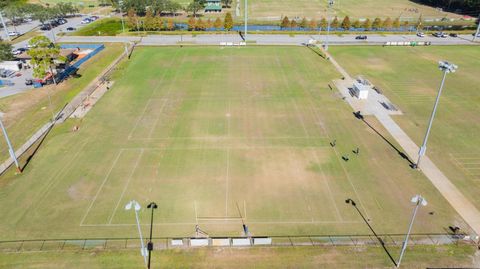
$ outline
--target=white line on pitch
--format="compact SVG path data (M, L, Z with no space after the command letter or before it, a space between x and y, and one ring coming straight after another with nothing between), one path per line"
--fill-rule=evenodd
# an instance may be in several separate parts
M133 134L141 120L143 119L145 114L152 99L149 99L146 104L143 111L139 117L134 125L134 126L128 136L129 141L130 140Z
M228 216L228 202L229 184L229 178L230 154L230 149L227 149L227 153L226 168L226 186L225 203L225 216Z
M156 126L157 125L163 111L163 109L168 101L168 99L166 99L162 104L160 110L160 115L159 115L156 117L155 118L153 125L152 123L152 129L151 127L148 137L150 140L151 138Z
M93 199L90 204L87 210L80 223L80 226L82 226L85 220L97 198L102 189L109 177L119 158L123 151L121 148L117 155L102 183Z
M108 223L111 224L112 220L115 215L115 214L124 195L127 189L132 177L136 170L141 159L143 155L144 150L141 150L141 151L132 170L131 171L128 178L120 197L116 205L114 210L111 215Z

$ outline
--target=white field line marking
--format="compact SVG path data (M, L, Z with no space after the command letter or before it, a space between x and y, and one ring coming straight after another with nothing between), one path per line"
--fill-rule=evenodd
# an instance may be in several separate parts
M221 140L234 139L257 140L267 140L284 139L288 140L289 139L293 140L302 139L326 139L329 137L325 136L313 136L315 137L310 136L306 137L302 136L295 137L289 136L278 136L270 137L266 136L262 137L246 137L236 136L238 137L232 136L196 136L184 137L178 136L180 137L174 137L152 138L132 138L129 140L178 140L182 139L203 140Z
M365 222L359 221L313 221L315 222L309 221L296 220L290 221L277 221L273 220L271 221L249 221L249 224L254 224L263 225L261 224L269 225L273 224L286 225L292 225L307 224L311 225L320 224L336 224L340 225L345 224L361 224ZM117 227L136 226L135 222L131 224L121 223L123 224L83 224L79 226L86 227ZM195 225L198 223L192 222L160 222L156 221L153 225L154 226L182 225ZM237 223L226 223L224 219L221 219L221 221L214 221L204 224L211 225L237 225ZM149 224L139 224L142 226L148 227L151 225ZM239 221L240 219L236 220Z
M306 138L310 138L310 136L307 130L305 125L303 116L299 112L298 106L296 100L294 99L292 99L292 101L294 105L297 116L301 124L305 134L308 137Z
M343 221L343 219L337 206L330 187L328 180L325 175L323 171L323 169L321 169L321 175L326 186L328 191L328 195L334 207L336 213L337 219L338 220ZM313 154L315 159L320 166L320 160L316 151L313 148Z
M168 101L168 99L167 99L163 101L160 110L160 115L156 116L153 125L152 123L152 128L151 128L149 133L148 138L151 139L153 133L157 125L159 120L162 115L163 110L165 106Z
M247 218L247 213L246 206L246 202L244 199L244 219L246 222Z
M194 205L195 219L195 223L198 224L198 218L197 207L196 200L194 201Z
M225 216L228 216L228 207L229 183L229 179L230 161L230 149L227 149L226 167L226 184L225 193Z
M129 175L119 199L109 219L108 223L111 224L112 220L115 215L117 210L124 195L134 174L143 155L144 151L142 149L136 161L134 166Z
M123 149L120 149L110 168L103 181L101 185L97 191L89 206L80 223L80 226L82 226L85 220L94 204L99 194L103 188L103 187L108 179L120 156L123 152Z
M128 136L128 140L130 140L131 139L133 134L141 120L143 119L148 108L152 100L153 99L149 99L145 105L145 106L141 114L138 118L131 131Z

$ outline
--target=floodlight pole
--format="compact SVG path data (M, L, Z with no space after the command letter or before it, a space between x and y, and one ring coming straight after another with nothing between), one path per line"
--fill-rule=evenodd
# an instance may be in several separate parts
M449 63L445 61L441 61L440 63L439 61L439 68L444 72L441 84L437 95L431 116L429 122L428 126L423 142L422 146L421 146L418 154L418 158L417 162L412 166L415 168L419 168L420 166L421 158L425 155L427 147L427 143L428 139L436 112L441 94L443 90L446 77L447 73L454 72L458 68L456 65Z
M325 43L324 47L325 51L328 51L329 41L329 36L331 23L330 16L329 17L330 13L329 12L334 3L334 0L329 0L327 11L327 34Z
M403 243L401 253L398 261L396 267L399 268L408 243L408 241L413 225L418 209L420 205L425 206L427 205L427 201L421 196L417 195L413 197L411 201L416 204L413 213L405 239Z
M133 207L135 213L136 221L137 226L140 238L141 246L141 255L143 256L145 265L147 266L147 255L143 239L141 230L138 216L138 212L141 208L140 204L137 201L133 200L126 205L125 209L128 210L129 210Z
M124 35L125 33L125 28L123 15L123 11L122 7L123 5L123 1L119 1L119 6L121 15L122 31ZM126 43L124 43L125 55L128 56L128 51Z
M10 141L6 130L1 119L0 120L0 126L1 128L6 141L9 148L9 153L15 164L17 168L18 172L22 172L16 156L12 145Z
M149 241L147 245L148 253L148 263L147 268L150 269L151 263L151 253L153 249L152 235L153 229L153 219L154 209L158 208L157 204L155 202L151 202L147 207L147 208L151 209L151 219L150 232Z
M475 42L477 37L480 33L480 15L479 13L478 21L478 25L477 29L475 33L472 41Z
M11 41L10 36L9 36L7 27L3 18L2 12L0 10L0 19L4 29L6 36L6 38L9 40L7 41Z
M245 0L244 14L245 20L244 24L244 28L245 44L247 41L247 33L248 17L248 0Z

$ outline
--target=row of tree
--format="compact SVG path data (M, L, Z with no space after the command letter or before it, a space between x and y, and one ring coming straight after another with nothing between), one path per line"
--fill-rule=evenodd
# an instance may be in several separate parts
M357 20L353 22L350 20L349 16L345 16L341 22L336 16L331 22L329 27L332 29L340 29L348 30L352 28L363 28L368 30L375 29L373 30L384 29L389 30L398 29L402 26L405 27L409 26L409 22L407 21L402 22L397 18L393 20L389 17L383 20L379 18L375 18L374 20L367 19L363 21ZM299 21L295 20L291 20L287 17L284 17L280 23L280 27L285 29L288 28L319 29L327 29L328 25L328 21L324 18L318 21L313 19L309 20L305 18ZM418 27L422 25L421 20L420 18L416 25Z
M200 18L196 19L197 18L192 17L189 19L187 24L188 26L188 30L205 31L206 29L210 29L214 28L218 30L222 29L222 28L228 31L232 29L234 24L232 16L230 12L228 12L225 16L224 20L221 19L217 17L215 21L212 21L209 17L209 19L205 21Z
M135 11L136 15L141 17L145 16L149 10L154 16L175 15L180 11L185 11L192 14L195 18L199 11L205 8L206 0L192 0L187 6L183 6L176 1L172 0L125 0L121 1L117 0L112 0L113 6L119 9L128 11L132 9ZM232 0L221 0L222 5L228 8L232 5Z

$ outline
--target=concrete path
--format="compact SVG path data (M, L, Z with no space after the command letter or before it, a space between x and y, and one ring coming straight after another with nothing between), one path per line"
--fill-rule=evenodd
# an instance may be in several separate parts
M477 235L480 235L480 212L440 170L427 156L424 156L420 168L424 174L440 192L443 196L465 221ZM361 101L352 97L349 103L355 111L361 111L363 115L374 115L384 127L403 149L408 156L413 160L417 160L419 148L415 143L401 128L392 118L390 114L393 114L389 110L376 107L369 107L370 102ZM346 71L334 60L330 54L325 53L335 67L346 79L335 83L341 94L345 97L346 92L348 92L348 83L353 83L353 81Z

